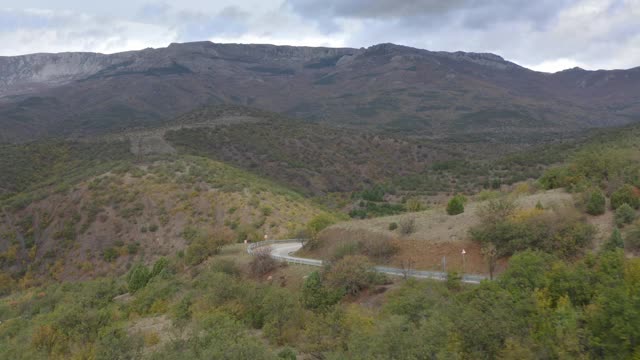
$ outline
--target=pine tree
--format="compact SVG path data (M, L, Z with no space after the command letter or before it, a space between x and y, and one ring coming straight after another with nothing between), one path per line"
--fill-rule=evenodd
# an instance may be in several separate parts
M620 249L624 248L624 241L620 232L618 228L615 228L612 233L609 239L604 245L604 250L607 251L611 251L616 249Z

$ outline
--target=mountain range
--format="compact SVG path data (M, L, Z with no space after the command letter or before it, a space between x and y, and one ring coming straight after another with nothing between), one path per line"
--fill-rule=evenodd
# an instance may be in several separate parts
M577 68L550 74L530 70L491 53L437 52L390 44L381 44L362 49L228 44L194 42L108 55L95 53L35 54L0 58L0 142L21 142L46 137L73 137L114 133L133 128L164 125L180 115L206 105L237 104L285 114L290 117L328 125L402 134L429 139L461 138L472 135L521 142L536 141L563 133L579 132L586 129L627 124L640 118L640 69L589 71Z

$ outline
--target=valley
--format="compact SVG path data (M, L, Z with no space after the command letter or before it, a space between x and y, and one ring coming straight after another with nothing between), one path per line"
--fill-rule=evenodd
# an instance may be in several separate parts
M71 53L0 56L0 358L23 359L586 359L634 359L640 354L640 221L640 106L640 72L635 69L588 71L576 68L554 73L535 72L490 53L432 51L391 44L381 44L359 49L194 42L113 54ZM263 240L301 239L294 243L259 246Z

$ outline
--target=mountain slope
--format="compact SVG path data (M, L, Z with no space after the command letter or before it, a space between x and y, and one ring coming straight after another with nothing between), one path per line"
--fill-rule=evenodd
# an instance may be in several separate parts
M83 53L43 54L0 58L0 141L13 141L53 135L97 134L158 123L208 103L236 103L289 114L311 120L433 137L483 132L488 134L507 133L540 136L554 132L623 124L637 119L640 112L640 69L590 72L578 69L552 74L534 72L491 54L433 52L385 43L365 49L342 49L257 45L219 44L200 42L108 55Z

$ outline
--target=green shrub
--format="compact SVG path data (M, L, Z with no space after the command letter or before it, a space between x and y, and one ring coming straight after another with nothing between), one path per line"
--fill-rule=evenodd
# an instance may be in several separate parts
M632 227L626 234L625 240L625 248L632 250L636 250L640 249L640 223L635 223Z
M149 232L156 232L158 230L158 226L159 225L153 224L149 226L148 229Z
M603 249L607 251L624 248L624 241L620 232L618 228L614 228L614 229L610 237L606 243L604 244Z
M279 351L277 355L279 359L290 360L296 360L297 358L296 352L291 348L287 347L285 347L285 348Z
M102 331L96 345L96 360L125 359L141 358L144 343L142 336L138 334L129 334L125 329L113 328L111 329L106 329Z
M587 195L586 206L586 212L591 215L602 215L605 211L606 200L602 192L597 190L591 192Z
M380 282L379 274L373 270L373 266L365 256L347 256L329 267L325 272L323 277L330 288L348 295L356 295L362 291Z
M190 227L187 227L183 232L183 236L187 241L188 245L184 252L185 262L189 265L197 265L203 262L207 258L218 253L221 247L225 244L224 240L203 230Z
M175 305L173 307L171 310L172 319L174 324L175 324L180 328L184 327L192 317L191 305L192 305L191 299L189 297L185 297Z
M461 195L456 195L448 201L447 208L446 207L447 214L452 215L456 215L460 214L464 212L464 208L465 198Z
M446 286L449 290L460 290L462 287L462 275L454 271L455 272L449 272L447 273Z
M391 222L388 227L389 230L392 231L396 230L398 228L398 224L395 222Z
M626 203L627 204L637 210L640 205L640 198L633 186L626 184L614 192L611 196L611 205L613 209L616 209Z
M573 179L569 176L569 172L568 168L563 166L564 167L559 167L551 168L544 172L542 176L539 180L540 184L543 188L548 190L562 187L566 187L570 185Z
M131 243L127 244L127 250L128 254L133 255L137 254L138 251L140 246L140 243L136 242L135 243Z
M405 206L407 211L412 212L417 212L422 210L423 209L423 205L422 204L418 199L414 198L409 198L406 202Z
M216 272L220 272L229 275L234 276L238 276L241 274L241 270L233 259L219 259L214 262L211 266L211 270Z
M321 276L317 271L313 271L307 278L304 283L302 288L301 301L305 308L318 311L326 311L340 300L340 293L329 289L324 286L322 282Z
M147 267L142 264L136 264L129 272L127 276L127 284L129 292L134 293L140 289L146 286L151 277L151 275Z
M584 222L580 215L571 210L567 209L555 213L547 212L519 220L508 218L491 222L482 221L480 225L470 228L471 237L482 244L491 243L495 244L499 256L507 256L519 251L530 249L535 250L540 250L567 258L573 258L580 254L591 241L595 234L595 228L591 225Z
M636 217L636 213L634 209L626 203L624 203L617 208L615 214L615 221L616 225L621 226L632 223Z
M150 277L154 277L163 273L167 271L169 271L169 261L166 257L161 257L155 262L150 273Z
M105 249L102 254L104 261L108 262L112 262L118 258L119 254L116 249L112 247L109 247Z

